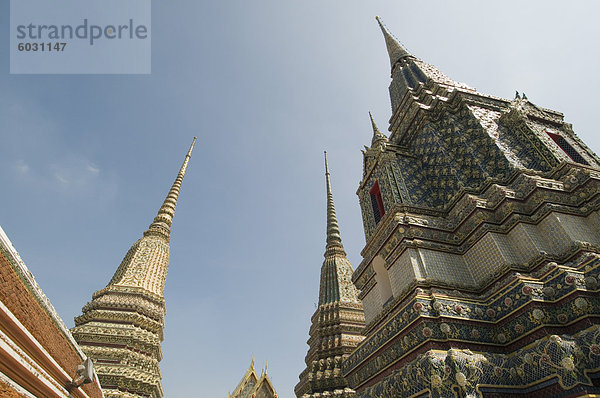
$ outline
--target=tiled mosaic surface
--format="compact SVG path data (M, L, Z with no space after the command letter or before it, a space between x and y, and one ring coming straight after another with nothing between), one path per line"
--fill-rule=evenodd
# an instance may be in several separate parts
M107 286L93 294L92 301L83 306L82 315L75 318L75 326L70 332L86 355L94 361L94 366L104 394L105 398L154 397L159 398L163 396L159 363L162 358L161 345L163 338L165 303L163 295L169 262L169 250L170 232L177 200L196 138L195 137L175 180L156 216L142 238L133 244Z
M600 207L600 159L581 142L559 112L541 108L523 97L507 100L485 95L452 80L432 66L406 54L392 61L390 136L364 151L364 174L358 190L367 242L362 254L364 258L352 277L365 304L366 339L344 363L344 373L359 397L379 397L424 395L439 396L476 396L486 383L499 388L505 385L513 389L556 380L561 390L592 385L585 371L598 370L600 363L596 357L599 332L595 324L600 316L598 280L600 225L597 218ZM378 182L387 213L376 225L368 190ZM384 260L394 296L383 304L380 269L375 274L373 263ZM575 164L547 133L560 135L590 165ZM390 55L401 53L390 34L382 27Z
M559 257L581 243L600 245L598 241L600 234L600 224L593 224L595 217L590 216L585 218L561 214L550 213L539 226L520 224L505 234L489 232L478 241L462 256L444 251L438 251L423 247L405 249L389 268L389 275L394 297L401 297L407 293L407 289L414 288L416 283L435 284L442 286L461 288L477 291L483 283L487 283L497 275L513 267L523 270L523 265L532 261L542 253ZM588 239L574 240L561 228L555 229L551 239L546 238L543 227L556 223L557 217L569 221L575 230L593 231L588 235ZM372 311L378 304L378 287L363 288L362 299L369 304L366 316L368 324L376 318ZM576 225L582 226L579 230Z
M580 241L596 244L598 225L594 213L600 206L600 173L568 164L553 171L552 180L518 173L508 185L489 184L482 194L477 196L464 192L447 214L443 212L430 214L424 210L405 206L391 209L380 223L377 233L369 240L363 254L364 260L357 269L353 278L361 291L370 277L368 270L370 261L377 255L384 256L388 264L407 247L416 246L460 254L467 252L490 231L506 236L496 238L497 244L507 256L522 261L532 253L542 251L559 252L565 245ZM552 227L552 219L566 220L565 227ZM546 224L558 232L551 237L546 231ZM588 221L572 215L591 217Z
M524 386L544 380L550 380L554 383L558 383L562 389L568 390L578 385L588 386L592 392L598 392L587 374L586 370L600 370L600 326L595 325L574 335L548 335L533 344L508 355L473 352L467 349L450 349L446 351L432 350L418 356L414 361L393 373L375 386L367 388L355 396L360 398L401 397L417 396L424 393L431 397L453 397L458 396L481 397L486 386L494 387L498 390Z
M479 295L461 296L449 291L431 290L428 295L424 291L401 304L401 309L369 336L344 363L344 371L352 387L358 387L376 374L398 363L427 342L466 345L471 344L508 355L514 351L510 347L521 341L529 339L539 330L550 326L569 331L569 326L595 314L600 314L599 280L600 260L597 255L584 256L572 264L559 265L550 263L530 275L507 281L489 291L486 298Z
M327 228L325 256L321 269L319 296L319 305L311 319L312 323L309 331L308 352L305 358L306 367L299 376L300 380L293 390L298 398L316 398L324 396L344 398L353 396L354 390L350 389L341 371L342 363L363 339L361 332L365 323L363 304L358 297L358 290L351 281L353 269L347 257L342 243L334 205L327 162L325 158L326 170L327 204Z
M505 181L514 170L534 170L540 172L549 172L562 161L573 161L547 136L546 131L560 135L591 165L598 167L600 160L573 132L570 125L564 122L562 114L538 107L527 100L519 97L509 101L481 94L446 77L438 78L444 74L431 72L436 68L412 58L406 58L395 70L391 88L397 92L405 92L401 100L393 101L392 133L389 141L376 151L365 151L365 171L359 194L363 213L372 213L363 189L368 191L375 181L379 181L386 208L396 203L445 209L461 188L479 189L488 177ZM400 69L412 70L425 67L429 70L421 73L431 78L423 82L412 72L418 84L409 83ZM375 225L371 215L364 218L367 240L374 233Z

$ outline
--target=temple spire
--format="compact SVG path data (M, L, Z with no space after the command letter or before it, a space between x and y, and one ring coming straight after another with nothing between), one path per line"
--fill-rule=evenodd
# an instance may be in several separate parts
M390 63L392 67L402 58L406 57L411 55L398 41L387 29L378 16L377 15L376 19L383 33L385 40L387 49L390 59Z
M192 143L174 182L170 190L152 223L149 227L147 231L144 232L144 236L156 235L165 238L168 243L170 239L170 230L174 213L182 183L193 148L197 137L194 137Z
M330 176L325 151L325 167L327 194L327 243L320 275L318 307L311 319L312 324L309 330L310 337L308 341L309 349L305 358L306 367L300 375L300 379L294 390L297 398L317 398L322 397L349 398L354 396L354 391L348 387L341 368L342 362L362 340L361 332L365 325L362 303L358 296L358 291L352 282L353 268L346 256L341 240L331 190Z
M378 141L382 140L386 141L388 140L386 136L382 133L379 130L375 122L371 113L370 111L369 114L373 130L373 134L371 146L374 146Z
M327 224L326 249L334 248L334 247L343 249L340 233L335 210L332 193L331 187L329 169L328 171L327 154L325 150L324 154L325 160L325 174L326 178L327 200Z
M75 326L70 332L85 354L94 360L94 366L104 393L104 397L123 397L123 391L127 391L127 397L145 397L162 398L161 374L158 364L162 358L161 345L165 323L164 317L166 312L164 291L169 264L169 250L170 230L175 208L182 183L196 138L195 136L173 185L148 230L130 248L106 287L94 293L91 301L82 308L82 315L75 318Z

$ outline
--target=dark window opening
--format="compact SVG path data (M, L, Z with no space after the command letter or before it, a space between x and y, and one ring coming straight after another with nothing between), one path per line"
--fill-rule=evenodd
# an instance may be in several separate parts
M411 63L410 66L411 69L415 75L416 75L420 82L426 83L427 78L423 72L415 63Z
M577 151L561 136L557 134L546 132L548 135L574 162L582 164L589 165Z
M369 192L370 194L371 200L375 221L377 225L385 213L385 209L384 209L382 197L378 181L376 181L373 185Z
M412 89L416 87L415 81L413 77L409 71L408 68L404 67L406 68L402 68L402 71L406 81L407 81L409 87Z

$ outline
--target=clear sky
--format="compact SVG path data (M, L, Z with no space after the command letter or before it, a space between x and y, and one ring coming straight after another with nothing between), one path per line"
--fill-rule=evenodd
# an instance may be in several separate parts
M595 123L598 110L600 25L596 22L600 3L591 1L328 1L216 1L179 0L152 3L152 75L104 75L9 75L8 40L1 41L0 106L1 135L0 178L0 223L69 328L93 292L105 286L129 248L151 222L174 179L193 136L199 136L183 186L172 229L171 262L166 287L167 318L161 366L166 397L222 397L235 388L255 354L258 368L267 360L269 374L281 398L291 398L304 364L310 320L318 298L319 276L325 244L325 188L322 151L327 149L334 196L343 242L354 267L360 263L364 237L356 190L362 174L362 145L370 143L371 133L368 111L372 111L381 130L386 131L391 110L388 97L389 63L383 39L375 18L377 14L414 55L484 93L512 99L515 91L524 92L534 104L563 112L577 134L598 154L600 141ZM0 2L0 30L8 37L9 9L7 0Z

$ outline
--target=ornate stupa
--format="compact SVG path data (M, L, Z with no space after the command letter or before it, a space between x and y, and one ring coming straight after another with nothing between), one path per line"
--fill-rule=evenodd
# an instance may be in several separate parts
M82 310L83 314L75 318L75 326L71 331L76 341L88 357L92 358L105 397L136 398L142 397L157 398L163 397L159 362L162 358L161 345L163 338L165 307L164 290L169 262L169 246L171 226L178 197L196 138L192 143L174 182L156 217L140 239L133 244L107 286L93 294L92 301L86 304Z
M453 79L408 52L378 19L385 41L391 65L390 95L392 107L388 137L375 133L370 147L364 153L364 173L358 189L366 239L362 262L354 272L353 281L360 291L366 323L364 340L342 365L347 382L359 398L418 397L592 397L600 393L600 160L577 136L560 112L540 107L525 96L504 99L482 93Z
M321 268L319 299L319 305L312 318L312 323L309 333L310 337L308 341L309 349L305 359L306 368L300 375L300 381L295 388L296 396L300 398L333 397L345 398L353 396L354 391L349 388L342 374L341 364L362 340L361 331L364 326L363 306L358 298L358 291L352 283L353 268L346 256L342 243L332 195L329 171L325 152L325 168L327 199L327 221L325 259Z

